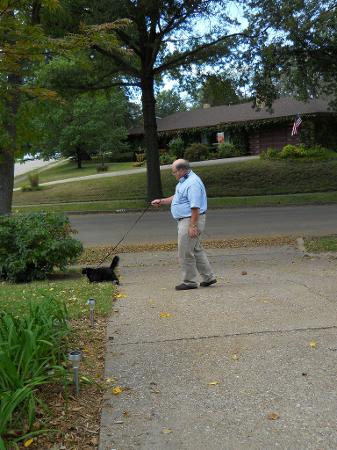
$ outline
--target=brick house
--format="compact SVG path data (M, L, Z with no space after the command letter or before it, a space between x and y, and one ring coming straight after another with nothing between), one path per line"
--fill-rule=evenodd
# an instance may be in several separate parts
M217 133L222 132L226 140L242 148L243 152L247 154L257 154L269 148L281 149L284 145L304 143L309 145L316 143L337 151L337 112L332 110L329 106L329 100L319 99L313 99L307 102L303 102L292 98L281 98L274 102L271 111L264 107L254 109L251 102L232 105L226 105L179 112L157 120L158 133L161 148L165 148L170 140L179 134L186 143L199 142L213 144L217 143ZM142 126L129 130L129 140L134 143L141 142L143 135ZM303 121L299 133L294 136L290 136L296 114L300 114Z

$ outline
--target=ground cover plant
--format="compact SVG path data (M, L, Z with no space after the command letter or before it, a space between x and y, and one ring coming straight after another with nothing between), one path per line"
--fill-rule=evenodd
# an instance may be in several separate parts
M65 270L68 264L73 263L83 250L82 244L71 236L74 231L70 225L69 219L64 214L50 213L33 213L29 214L6 216L0 217L0 276L3 279L18 282L31 281L35 279L43 279L55 269Z
M50 280L18 284L4 282L0 283L0 307L1 311L0 346L0 384L3 376L9 378L7 359L5 366L3 353L12 361L22 361L20 372L25 374L25 386L14 391L3 389L2 383L0 392L2 408L0 412L0 434L6 442L7 448L11 448L9 442L18 441L18 448L46 449L51 448L56 441L67 448L97 449L98 439L100 404L106 385L104 378L104 360L106 317L111 313L112 300L116 297L116 288L109 283L91 284L77 272L72 272L68 275L56 274ZM66 370L67 363L66 358L67 350L72 349L81 349L83 356L81 364L81 389L79 397L73 396L72 374ZM89 297L95 298L96 304L95 312L96 322L95 329L88 327L89 312L87 302ZM13 345L2 344L5 331L4 318L6 324L11 324L11 341ZM56 355L60 364L51 371ZM13 339L20 335L19 343L15 348ZM15 359L13 355L15 351L22 356ZM32 379L28 378L34 374L38 375ZM53 430L46 434L43 430ZM66 312L67 322L63 319ZM38 363L45 360L46 364ZM18 380L14 373L13 379ZM66 337L61 333L66 332ZM11 356L6 354L11 351Z
M37 391L38 387L64 375L65 371L63 365L65 348L60 344L67 333L68 327L66 321L67 316L66 311L62 304L46 298L41 304L30 304L28 315L19 316L3 311L0 317L0 394L1 398L0 409L0 442L0 448L5 449L5 440L13 443L26 437L25 433L31 432L36 416L36 410L41 404Z

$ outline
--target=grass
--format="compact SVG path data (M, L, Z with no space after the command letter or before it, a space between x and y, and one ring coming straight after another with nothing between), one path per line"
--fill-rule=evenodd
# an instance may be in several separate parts
M329 192L301 194L268 195L262 196L232 197L220 197L208 199L208 207L213 208L238 207L271 206L317 204L337 203L337 191L335 192ZM147 203L143 200L119 200L115 201L101 201L70 203L30 205L14 206L13 211L23 213L37 212L42 210L46 211L69 212L73 213L80 212L102 212L106 211L115 212L122 212L125 210L140 210L146 207Z
M56 165L44 170L35 170L30 173L39 173L39 182L43 183L63 179L85 176L97 174L96 167L100 165L100 161L86 161L82 163L82 169L77 169L77 163L72 161L65 161L64 163ZM109 167L107 172L112 172L121 170L138 169L134 167L132 162L115 162L113 163L105 163L105 165ZM19 187L27 183L28 175L18 177L19 182L15 183L15 187Z
M337 235L333 235L335 236L314 237L308 238L304 238L305 247L308 252L316 253L323 252L337 252Z
M47 298L65 302L70 318L79 318L89 314L87 302L88 298L94 298L96 302L95 312L99 315L106 316L111 312L111 302L115 289L110 283L99 283L89 284L86 278L73 275L73 277L61 275L55 275L52 279L45 281L37 281L29 283L18 284L3 282L0 283L0 311L10 312L17 316L25 315L28 312L30 303L38 303Z
M321 161L277 161L255 160L237 163L223 164L216 166L206 166L195 168L195 172L201 176L207 188L210 206L244 206L288 204L299 204L315 202L323 203L336 201L337 184L337 160ZM42 190L33 192L15 192L13 198L14 209L27 208L37 210L46 209L44 205L51 204L57 204L57 209L68 211L94 211L141 208L145 205L147 180L145 173L136 173L133 175L121 176L73 182L50 186L45 186ZM169 197L174 191L176 182L169 169L161 172L164 195ZM96 202L96 204L89 204L84 202Z

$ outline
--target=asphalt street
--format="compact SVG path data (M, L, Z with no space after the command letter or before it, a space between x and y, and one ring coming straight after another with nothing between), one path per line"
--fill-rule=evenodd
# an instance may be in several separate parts
M219 209L209 210L207 214L207 223L205 239L223 239L243 237L298 236L324 235L337 233L337 205L304 206ZM71 223L78 232L76 236L86 246L115 244L129 231L141 214L141 212L134 213L96 214L74 215L70 216ZM169 211L152 211L148 210L123 241L125 244L170 242L176 240L176 222L172 219Z

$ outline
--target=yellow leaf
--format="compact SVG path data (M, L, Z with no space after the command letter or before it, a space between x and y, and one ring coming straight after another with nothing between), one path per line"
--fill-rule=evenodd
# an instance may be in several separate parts
M163 428L162 431L162 433L167 434L171 433L174 431L172 429L168 428Z
M309 345L310 345L311 348L316 348L317 347L317 343L315 341L311 341Z
M209 382L208 385L212 386L220 384L219 383L219 381L211 381L213 382Z
M26 440L24 443L24 447L28 447L33 443L33 439L28 439L30 440Z
M231 356L233 360L238 361L239 359L238 355L236 354L232 354Z
M127 298L127 295L123 293L118 293L116 296L116 298L120 299L121 298Z
M171 314L166 312L161 312L160 315L161 318L167 318L171 317Z
M118 395L122 393L123 392L123 388L121 386L117 386L113 388L112 391L112 392L114 395Z
M106 381L108 383L115 383L116 381L116 379L112 377L113 378L107 378Z
M267 414L267 418L270 420L276 420L280 418L279 414L274 412L271 412Z

